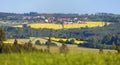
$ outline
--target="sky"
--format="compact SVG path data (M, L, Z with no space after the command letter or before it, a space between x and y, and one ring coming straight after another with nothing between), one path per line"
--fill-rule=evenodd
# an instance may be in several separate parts
M31 12L46 13L72 13L85 14L89 14L100 13L104 12L102 13L109 13L120 14L120 0L0 0L0 12L18 13L27 13Z

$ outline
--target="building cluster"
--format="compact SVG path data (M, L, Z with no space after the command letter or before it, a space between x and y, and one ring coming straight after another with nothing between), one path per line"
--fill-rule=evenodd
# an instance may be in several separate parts
M47 16L23 16L22 19L26 21L28 21L32 20L30 21L34 20L36 22L49 23L82 23L87 20L87 17L61 17Z
M87 20L87 17L81 17L77 16L73 17L67 16L69 17L65 16L64 17L62 16L56 16L48 15L50 16L43 15L29 16L25 15L27 16L7 16L7 20L9 21L13 21L11 22L5 22L7 21L0 22L2 24L10 24L8 23L17 24L22 24L35 23L63 23L67 24L72 23L85 23L83 22Z

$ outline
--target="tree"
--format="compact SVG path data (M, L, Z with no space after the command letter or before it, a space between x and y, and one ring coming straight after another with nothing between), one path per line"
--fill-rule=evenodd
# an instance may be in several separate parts
M70 42L70 44L75 44L75 40L73 39L71 39Z
M14 40L14 45L17 45L18 43L17 39Z
M97 37L93 36L94 37L90 37L88 41L90 44L87 44L93 47L94 48L96 48L98 43L100 43L99 39Z
M112 44L115 49L115 51L116 49L119 54L120 52L120 46L119 46L114 43Z
M0 46L2 44L5 39L5 33L0 27Z
M70 43L68 39L64 42L67 44L69 44Z
M28 47L32 47L32 41L30 39L28 42Z
M102 44L106 44L111 45L112 44L111 39L112 39L112 35L111 34L107 34L109 35L104 36L102 40Z
M50 52L50 50L51 38L49 37L48 41L46 43L48 52Z
M103 52L103 48L100 48L99 50L99 54L103 54L104 50Z
M23 28L27 28L29 26L27 24L23 24L22 26Z
M61 22L62 28L63 30L64 28L64 22Z
M63 43L65 42L61 39L57 42Z
M3 41L5 38L5 33L0 27L0 54L2 51Z
M35 45L41 45L41 42L38 40L36 40Z
M62 46L60 48L60 53L65 53L66 55L69 51L69 50L66 44L62 43Z

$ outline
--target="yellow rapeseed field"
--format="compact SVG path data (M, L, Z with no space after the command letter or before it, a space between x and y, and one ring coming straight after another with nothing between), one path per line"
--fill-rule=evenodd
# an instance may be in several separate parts
M23 44L29 41L29 39L17 39L18 43L19 44ZM2 42L5 44L13 44L15 39L9 39L5 41Z
M64 28L67 29L75 28L79 28L90 27L88 28L95 27L99 27L97 26L101 27L105 25L105 24L109 25L111 23L107 22L108 23L102 22L96 22L88 21L84 23L80 23L78 24L79 23L68 24L64 24ZM62 29L63 28L61 24L47 23L34 23L32 24L28 24L28 26L30 26L32 28L42 28L55 29ZM16 27L22 27L22 25L16 25L18 26L13 26Z
M62 40L65 42L67 39L69 41L73 39L75 43L76 44L80 44L85 42L83 41L77 40L74 38L67 38L69 39L63 38L59 38L51 37L52 42L53 41L57 41ZM45 38L48 39L48 37Z

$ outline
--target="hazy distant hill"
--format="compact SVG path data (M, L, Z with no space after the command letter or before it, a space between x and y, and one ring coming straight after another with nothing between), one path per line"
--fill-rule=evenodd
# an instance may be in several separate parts
M21 14L15 13L8 13L0 12L0 20L17 20L21 21L24 19L21 17L26 16L42 16L46 17L47 20L49 17L53 17L57 18L61 17L62 19L62 17L67 18L71 18L71 19L75 18L79 18L81 20L94 21L99 21L112 22L120 22L120 15L118 14L107 13L103 13L89 14L85 14L81 15L77 14L71 14L57 13L50 14L44 13L40 13L42 14L35 12L25 13ZM38 21L38 19L36 19L33 21ZM30 20L32 20L31 18Z

